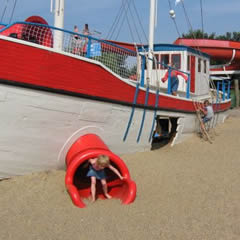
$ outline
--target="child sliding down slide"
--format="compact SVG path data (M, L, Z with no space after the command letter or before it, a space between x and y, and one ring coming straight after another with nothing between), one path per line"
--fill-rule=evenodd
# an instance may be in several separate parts
M109 168L112 171L122 180L123 180L123 177L117 169L113 167L110 163L109 157L105 155L100 155L96 158L89 159L90 167L90 168L87 174L88 177L91 177L91 188L92 202L94 202L96 198L96 181L97 179L101 181L102 186L105 197L109 199L112 198L108 193L108 189L106 179L106 175L104 170L105 168Z

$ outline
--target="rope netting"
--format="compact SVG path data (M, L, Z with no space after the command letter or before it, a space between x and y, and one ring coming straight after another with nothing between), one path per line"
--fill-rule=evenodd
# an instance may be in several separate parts
M137 68L137 55L136 51L133 51L110 42L92 37L92 36L80 34L75 32L68 31L45 25L25 22L19 22L8 26L0 30L0 34L22 40L41 45L47 47L54 48L57 44L61 46L59 50L71 54L84 57L95 60L101 63L108 68L113 72L124 78L128 78L136 80Z

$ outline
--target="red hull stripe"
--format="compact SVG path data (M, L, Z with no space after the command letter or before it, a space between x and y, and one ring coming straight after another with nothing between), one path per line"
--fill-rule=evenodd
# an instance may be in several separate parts
M129 84L123 81L101 66L96 64L54 52L43 49L22 44L0 39L0 58L5 60L0 63L0 79L9 81L5 83L49 91L61 93L101 100L132 106L136 87ZM171 96L164 95L159 97L158 109L180 112L186 112L193 113L195 109L191 101L183 99L177 99ZM136 106L143 108L146 92L140 88ZM156 94L150 92L147 109L155 109ZM221 110L226 110L231 105L229 103L219 105Z

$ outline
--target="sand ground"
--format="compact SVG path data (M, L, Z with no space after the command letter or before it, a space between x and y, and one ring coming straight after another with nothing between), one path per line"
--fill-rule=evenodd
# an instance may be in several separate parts
M75 207L72 203L64 185L65 171L59 171L35 173L31 175L14 178L0 182L0 240L68 240L72 239L85 240L113 239L130 240L152 240L156 239L165 240L240 240L240 234L240 110L234 110L224 124L219 125L211 135L214 137L213 145L195 136L181 144L173 147L168 146L159 150L122 156L128 167L132 178L137 184L137 197L134 203L127 205L122 205L119 200L99 200L83 209Z

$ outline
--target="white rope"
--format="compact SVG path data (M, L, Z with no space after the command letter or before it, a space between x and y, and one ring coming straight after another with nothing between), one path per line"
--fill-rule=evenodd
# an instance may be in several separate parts
M124 6L126 3L126 1L124 0L122 0L122 4L120 8L119 7L119 11L114 21L113 22L113 23L106 37L106 39L111 39L113 35L117 28L117 26L119 22L124 11Z
M10 24L12 21L12 20L16 6L17 2L17 0L15 0L14 3L14 4L11 15L9 22Z

